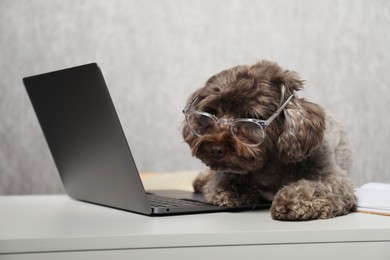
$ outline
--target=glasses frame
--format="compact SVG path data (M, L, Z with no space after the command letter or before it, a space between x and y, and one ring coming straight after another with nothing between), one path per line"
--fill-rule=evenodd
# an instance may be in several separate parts
M266 133L266 127L270 125L275 118L282 112L294 95L290 95L287 99L277 110L277 111L266 120L257 119L251 118L237 118L233 119L219 118L214 115L209 113L196 110L192 108L193 104L197 101L198 97L193 98L185 107L182 111L185 116L187 122L189 127L194 134L199 137L203 134L198 134L192 127L189 121L189 114L195 114L202 115L210 118L214 121L216 125L225 125L230 126L230 129L233 136L237 136L234 134L233 127L237 122L248 122L256 124L263 130L263 137L262 141L256 144L249 144L244 142L237 138L241 142L248 146L252 146L254 147L260 145L264 140Z

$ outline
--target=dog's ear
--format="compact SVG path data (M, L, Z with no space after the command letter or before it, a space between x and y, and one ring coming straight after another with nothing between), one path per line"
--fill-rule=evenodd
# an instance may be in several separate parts
M322 143L325 129L325 112L321 107L302 98L293 97L284 110L284 117L285 115L283 129L278 139L278 146L280 158L287 163L291 163L301 161ZM272 80L273 84L278 85L281 89L281 95L284 100L295 92L303 89L303 81L296 72L287 70L280 70L272 76L274 76Z
M301 161L322 143L325 129L325 113L323 109L317 105L306 100L293 97L284 110L285 120L283 130L278 139L278 146L280 157L284 162L289 163Z

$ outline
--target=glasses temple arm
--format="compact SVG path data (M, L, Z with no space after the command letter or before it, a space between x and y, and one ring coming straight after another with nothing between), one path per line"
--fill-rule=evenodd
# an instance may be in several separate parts
M267 124L265 125L268 125L282 112L294 95L291 95L279 108L271 117L267 119L265 123Z

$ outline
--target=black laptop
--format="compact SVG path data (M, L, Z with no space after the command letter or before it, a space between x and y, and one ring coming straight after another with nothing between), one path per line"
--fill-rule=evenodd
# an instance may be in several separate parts
M139 174L101 71L96 63L79 66L24 78L23 81L42 129L56 166L66 191L74 199L143 214L148 215L162 215L240 210L253 209L250 207L221 207L207 204L203 200L202 195L186 191L172 190L166 190L146 192L141 181ZM268 203L256 208L269 207Z

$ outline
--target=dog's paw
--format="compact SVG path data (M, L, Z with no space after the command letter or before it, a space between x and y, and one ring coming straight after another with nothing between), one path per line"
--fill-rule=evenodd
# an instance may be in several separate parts
M323 185L319 183L305 180L297 183L286 186L277 193L273 201L271 209L271 215L274 220L299 220L322 219L330 218L336 216L335 212L340 212L341 205L338 204L334 194L330 193L328 189Z
M204 199L205 197L206 202L213 205L222 206L226 206L230 207L239 206L245 204L245 203L239 195L233 192L227 191L217 188L215 189L207 192L203 191Z
M193 184L194 192L197 193L202 193L203 189L204 186L209 182L212 177L214 173L213 171L209 170L204 170L206 171L201 171L195 179L192 184Z

